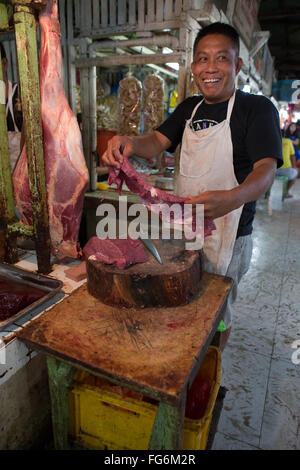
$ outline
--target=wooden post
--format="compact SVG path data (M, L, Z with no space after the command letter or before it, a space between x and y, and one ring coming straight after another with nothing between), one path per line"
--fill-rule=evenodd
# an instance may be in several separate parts
M58 6L59 8L59 18L61 34L61 46L62 50L63 70L63 77L64 89L66 96L69 102L69 96L68 71L68 51L66 33L66 9L65 0L59 0Z
M66 37L68 53L68 70L69 92L69 103L72 110L75 115L77 114L77 107L76 98L77 94L76 83L76 68L74 64L75 59L76 55L75 48L73 44L74 37L73 26L73 6L72 2L67 4L66 9L67 7L67 37Z
M89 90L89 66L80 69L80 95L81 101L82 123L82 135L83 149L89 174L89 181L87 191L92 191L92 168L90 156L91 154L91 140L90 117L90 112L89 105L90 107ZM85 57L87 56L88 46L89 40L86 38L82 38L80 41L80 54Z
M91 190L94 191L97 189L97 173L96 169L97 165L96 155L97 147L97 80L96 67L94 66L89 69L89 111L90 141L90 182ZM91 52L91 56L95 56L95 52Z
M21 96L23 112L23 126L25 134L26 149L33 220L38 268L39 272L46 274L51 271L50 257L51 249L46 193L46 185L44 164L43 137L40 102L40 91L36 34L36 25L33 8L31 6L32 2L29 0L12 0L14 7L14 19L18 61L21 90Z
M149 445L149 450L181 450L182 448L183 431L185 408L185 398L177 406L173 406L160 402L156 416Z
M178 96L177 103L179 104L183 101L185 97L186 81L187 73L186 66L181 65L179 69L178 76ZM180 148L181 146L179 145L176 150L175 154L174 173L174 179L175 185L176 187L176 182L179 170L179 166Z
M73 380L76 370L74 367L48 356L47 361L51 402L54 443L56 450L65 450L69 449L68 437L69 415L68 386L69 387Z
M14 263L18 260L17 245L16 237L10 238L7 229L7 225L14 222L15 217L14 204L13 189L11 175L10 155L7 134L7 127L5 105L5 83L3 80L2 64L0 67L0 157L0 219L2 227L0 227L4 232L5 235L1 237L5 245L4 250L4 260L10 263ZM0 4L0 24L3 28L8 25L6 9L6 6Z

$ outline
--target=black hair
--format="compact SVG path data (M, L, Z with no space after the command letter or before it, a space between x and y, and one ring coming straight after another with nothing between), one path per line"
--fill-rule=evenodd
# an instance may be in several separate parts
M201 39L208 35L217 34L221 34L230 38L232 41L237 51L238 56L239 54L239 50L240 46L239 41L239 35L235 28L226 23L216 22L205 27L199 31L194 42L193 52L194 56L198 44Z
M285 135L287 138L292 137L297 137L297 125L295 122L293 122L289 124L286 130ZM291 129L290 129L293 124L296 126L296 128L293 134L291 131Z
M2 59L6 58L6 54L5 49L2 43L0 42L1 58Z

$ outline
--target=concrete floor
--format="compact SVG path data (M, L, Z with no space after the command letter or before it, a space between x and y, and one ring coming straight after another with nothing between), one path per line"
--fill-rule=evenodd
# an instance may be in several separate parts
M258 200L253 235L254 247L250 269L240 283L238 299L235 305L235 316L231 336L222 358L223 368L222 384L228 389L213 446L214 450L233 450L256 449L279 450L300 450L300 290L299 286L300 274L300 179L291 190L293 198L284 200L282 209L269 215L267 199Z

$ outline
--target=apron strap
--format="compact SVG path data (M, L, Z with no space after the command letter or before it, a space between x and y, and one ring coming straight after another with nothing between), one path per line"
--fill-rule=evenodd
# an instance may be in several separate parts
M229 101L228 105L227 114L226 120L229 121L230 121L231 116L235 100L236 92L236 90L235 90Z
M204 98L203 98L194 109L190 118L191 123L195 115L197 110L204 101Z
M228 104L226 120L229 121L230 121L231 116L235 100L236 93L236 89L233 94L229 100ZM189 121L192 122L197 110L204 101L204 97L195 107L193 111Z

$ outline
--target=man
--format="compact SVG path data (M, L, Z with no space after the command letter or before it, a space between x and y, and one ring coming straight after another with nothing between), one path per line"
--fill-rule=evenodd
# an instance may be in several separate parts
M21 102L19 96L17 83L12 84L8 79L7 72L8 66L8 62L3 44L0 42L1 59L2 63L3 79L5 86L5 99L6 115L8 135L8 140L10 153L11 165L11 170L13 171L17 160L20 154L21 146L22 145L21 140L23 141L21 133L22 127L22 117Z
M196 96L184 100L161 126L151 134L135 137L117 136L110 140L107 151L102 157L103 164L119 167L124 156L136 155L150 158L167 149L173 151L181 141L180 167L176 191L178 195L187 197L187 203L204 204L204 216L213 219L217 227L212 236L206 238L203 249L205 254L205 270L233 277L234 287L227 304L224 320L226 330L221 335L221 349L224 349L231 330L231 316L232 304L236 297L238 283L249 267L252 249L251 233L255 210L255 201L267 191L273 182L277 166L282 164L281 137L278 112L271 102L263 96L250 95L235 89L235 79L242 66L242 61L239 57L239 37L235 29L226 24L214 23L199 31L194 44L192 71L202 97Z

